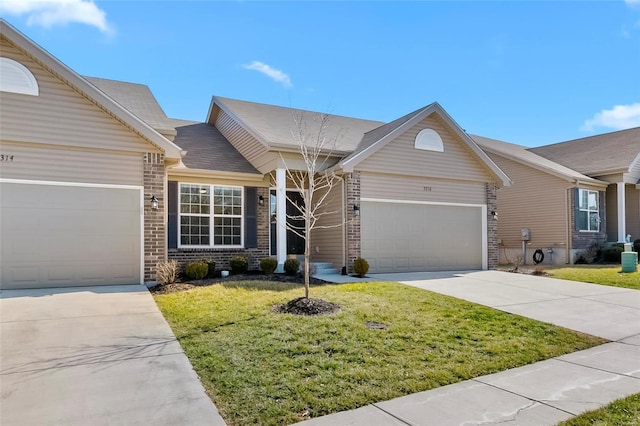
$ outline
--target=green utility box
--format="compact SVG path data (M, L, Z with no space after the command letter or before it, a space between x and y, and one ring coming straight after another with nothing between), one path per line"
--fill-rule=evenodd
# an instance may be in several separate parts
M622 268L622 272L637 272L638 268L638 252L621 252Z

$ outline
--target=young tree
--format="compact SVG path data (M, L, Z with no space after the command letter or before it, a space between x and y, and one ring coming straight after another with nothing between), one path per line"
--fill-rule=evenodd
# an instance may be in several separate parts
M304 273L305 297L309 299L311 240L311 234L314 229L340 227L342 223L319 225L319 221L323 216L337 213L337 211L327 211L322 208L332 189L341 182L342 178L331 169L331 159L337 160L332 154L340 137L341 132L330 135L328 131L330 124L330 116L326 114L314 115L310 118L306 117L304 112L298 112L293 118L295 126L292 132L302 158L304 166L297 169L287 166L285 159L280 156L285 166L287 178L301 195L302 203L298 204L287 196L287 200L294 206L294 213L287 214L287 223L286 228L303 239L305 243L304 256ZM300 222L304 225L294 225Z

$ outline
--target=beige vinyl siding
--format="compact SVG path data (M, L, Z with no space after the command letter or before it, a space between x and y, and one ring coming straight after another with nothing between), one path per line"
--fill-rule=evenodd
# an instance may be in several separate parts
M369 198L399 200L472 204L486 204L486 191L484 183L468 182L458 182L441 179L374 173L361 173L361 198Z
M617 184L612 184L607 187L605 195L606 223L607 241L617 241L618 226L617 209Z
M226 112L221 110L218 115L215 122L215 126L232 145L255 167L260 171L260 166L271 160L266 147L257 140L231 117Z
M318 212L322 212L331 213L321 216L316 224L318 227L327 226L331 228L317 229L313 230L311 234L311 245L312 261L317 262L329 262L333 264L335 268L339 269L344 266L343 249L343 236L344 230L342 222L343 196L342 186L339 181L328 195ZM315 250L318 246L318 251Z
M632 240L640 239L640 189L635 189L635 185L626 185L626 232L632 236Z
M444 121L435 114L431 114L419 123L396 138L356 166L356 170L395 174L399 173L407 175L487 182L495 180L486 167ZM418 132L428 127L438 132L443 141L444 152L427 151L415 149L415 138Z
M529 228L531 233L530 247L534 248L547 247L566 247L568 222L567 191L572 185L567 181L511 160L496 154L488 153L494 161L512 180L512 186L499 189L497 196L498 216L498 237L507 248L521 246L521 228Z
M56 181L63 182L80 182L104 184L143 185L143 153L134 153L73 149L68 147L34 144L19 144L2 141L2 153L6 155L14 155L14 161L0 163L0 178Z
M638 155L638 161L631 165L628 175L634 180L640 180L640 152Z
M37 142L58 145L141 152L160 152L155 147L87 99L57 77L24 54L3 37L0 42L1 55L17 61L29 69L36 78L39 88L39 96L29 96L12 93L0 92L0 102L2 109L0 120L3 141Z

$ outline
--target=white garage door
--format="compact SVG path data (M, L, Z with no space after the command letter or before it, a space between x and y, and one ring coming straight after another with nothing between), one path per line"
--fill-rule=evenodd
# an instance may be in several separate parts
M0 190L0 286L5 289L126 284L141 284L141 192L140 188L53 185L1 182Z
M410 204L367 201L361 203L361 255L370 263L370 272L396 272L482 269L484 265L483 210L481 206L436 205L432 204Z

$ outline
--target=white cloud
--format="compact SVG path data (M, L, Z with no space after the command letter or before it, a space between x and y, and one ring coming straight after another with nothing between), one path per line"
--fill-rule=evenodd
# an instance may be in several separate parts
M625 3L630 7L640 7L640 0L625 0Z
M288 88L292 87L292 83L290 77L285 73L279 70L273 68L267 64L259 61L254 61L248 65L243 65L243 68L250 70L254 70L259 72L267 76L273 80L282 83L284 87Z
M631 128L640 126L640 102L627 105L617 105L610 109L601 111L595 114L592 118L585 121L582 127L582 130L590 131L597 127L603 127L618 130Z
M92 26L107 34L113 34L114 30L108 23L106 19L106 13L102 10L91 0L2 0L0 3L0 13L18 16L27 15L27 25L35 25L47 28L57 25L65 25L71 23L80 23Z

